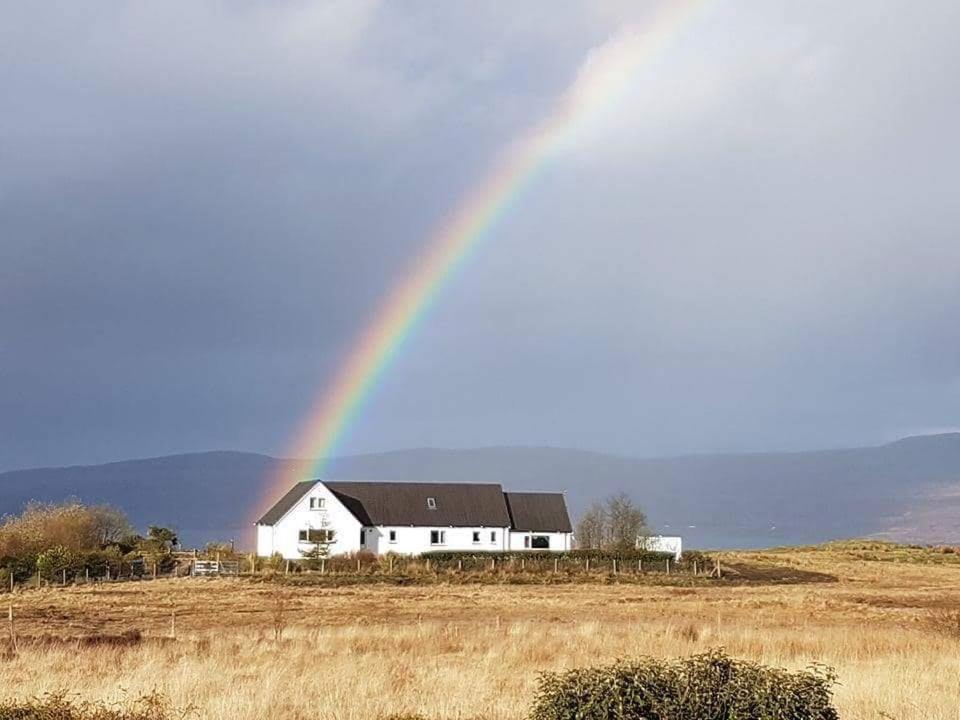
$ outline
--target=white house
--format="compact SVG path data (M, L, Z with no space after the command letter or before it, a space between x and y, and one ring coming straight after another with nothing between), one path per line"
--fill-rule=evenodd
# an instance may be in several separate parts
M505 492L499 484L351 482L313 480L298 483L257 521L257 555L266 556L278 553L285 558L296 559L318 543L328 543L330 555L361 551L415 555L434 550L467 551L547 550L564 551L572 548L572 529L564 498L561 493Z

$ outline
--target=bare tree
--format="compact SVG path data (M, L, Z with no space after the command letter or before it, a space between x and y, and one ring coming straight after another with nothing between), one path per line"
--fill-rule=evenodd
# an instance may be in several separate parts
M609 548L620 549L629 549L635 547L638 538L649 533L646 516L642 509L634 503L630 497L621 492L608 498L603 502L595 502L585 511L577 525L576 539L579 547L589 549Z
M622 492L607 499L607 511L609 532L608 539L608 544L612 547L619 549L628 549L636 547L638 537L649 534L646 515L640 507L636 506L630 497Z
M600 502L594 502L584 513L579 520L576 530L576 539L579 547L587 549L597 549L603 547L605 543L605 532L607 524L606 510Z

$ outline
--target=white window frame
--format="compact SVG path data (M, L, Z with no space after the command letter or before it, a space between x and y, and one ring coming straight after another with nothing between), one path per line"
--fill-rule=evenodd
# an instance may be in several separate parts
M435 497L427 497L426 501L428 509L432 510L436 510L437 506Z
M536 535L531 535L530 546L531 549L540 550L547 550L551 549L551 538L549 534L538 534ZM534 547L534 540L538 539L541 538L546 541L546 547Z
M309 502L309 510L325 510L325 498L321 497L311 496Z
M475 544L480 544L481 540L481 531L473 531L472 534L472 543Z
M388 531L388 542L396 544L397 540L397 530L392 529Z
M445 530L430 530L430 546L442 546L446 544L445 534ZM434 536L438 537L435 543L434 541Z
M496 543L497 541L497 532L493 529L490 533L490 542L492 543Z

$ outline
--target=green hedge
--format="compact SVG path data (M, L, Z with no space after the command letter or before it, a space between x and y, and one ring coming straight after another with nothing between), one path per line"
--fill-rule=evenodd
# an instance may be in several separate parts
M836 720L838 716L831 703L832 688L836 681L832 670L821 667L794 673L749 662L731 659L719 650L674 661L648 658L602 666L541 675L529 720Z
M640 549L612 550L579 549L560 552L523 550L522 551L434 551L423 553L420 557L441 562L472 559L489 561L493 559L500 561L518 560L523 559L529 562L561 560L582 561L588 559L592 561L638 561L664 563L667 559L674 560L674 553L649 551Z

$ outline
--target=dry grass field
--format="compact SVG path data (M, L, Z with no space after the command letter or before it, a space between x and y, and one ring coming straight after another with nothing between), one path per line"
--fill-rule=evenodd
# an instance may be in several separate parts
M83 698L121 701L156 691L201 718L329 718L372 720L397 713L418 713L430 718L519 718L526 712L538 672L639 655L678 656L722 645L732 655L793 669L817 662L833 666L840 676L835 698L841 717L910 720L960 720L960 629L950 627L950 613L960 609L960 558L956 556L871 544L845 544L822 548L727 554L723 563L754 580L692 583L677 578L677 585L606 582L550 585L441 584L418 586L363 585L336 587L282 585L248 580L176 580L33 590L13 595L20 651L0 659L0 697L26 697L64 689ZM139 629L145 639L128 645L98 644L90 638ZM172 614L176 615L175 639L170 638Z

